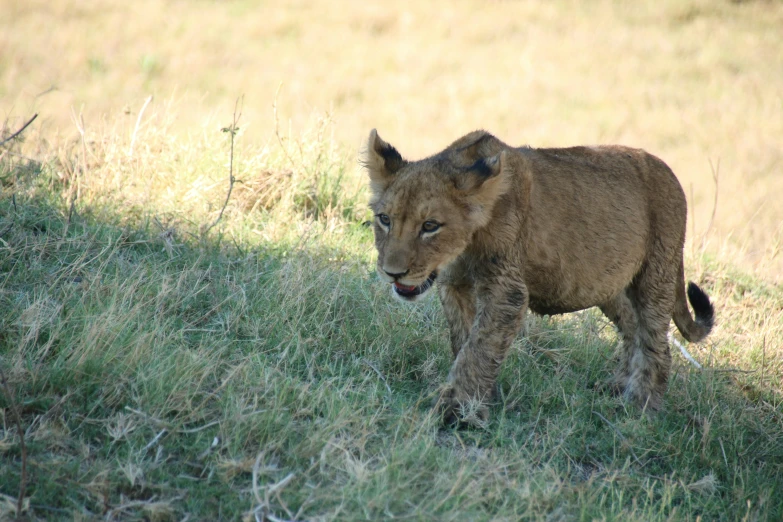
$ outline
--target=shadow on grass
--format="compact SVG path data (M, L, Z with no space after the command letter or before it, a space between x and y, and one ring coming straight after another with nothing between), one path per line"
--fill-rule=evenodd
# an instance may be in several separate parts
M664 412L651 418L594 388L610 374L614 337L598 313L588 312L557 319L530 318L527 336L518 338L500 377L503 402L492 410L494 418L486 430L444 431L429 414L430 397L448 371L450 352L438 304L432 301L411 309L392 301L367 264L316 241L305 244L221 245L217 237L187 241L143 218L130 225L121 214L68 208L44 190L20 190L0 196L0 354L23 418L28 449L28 515L32 518L106 517L237 519L251 514L269 519L378 519L390 516L463 520L622 517L638 520L703 517L708 519L779 518L783 515L783 433L779 397L773 389L760 390L758 401L750 400L722 374L680 368L673 377ZM14 498L22 476L18 436L9 417L9 397L3 394L0 493ZM369 245L369 232L356 222L347 231Z
M395 305L373 306L381 291L371 283L372 273L355 260L345 259L334 248L277 244L221 246L219 236L186 241L147 218L130 225L121 213L68 208L49 192L7 184L0 201L0 354L23 418L28 449L28 492L32 515L79 513L113 518L124 514L197 513L201 516L235 519L259 503L248 491L248 477L260 447L282 468L308 458L354 424L363 425L380 410L395 418L418 401L427 384L420 378L438 358L429 312L409 311L400 318L376 314ZM21 460L14 427L6 414L0 493L13 497L20 482ZM0 406L8 412L8 396L1 395ZM302 505L308 498L304 492L292 503ZM367 235L359 223L354 233Z

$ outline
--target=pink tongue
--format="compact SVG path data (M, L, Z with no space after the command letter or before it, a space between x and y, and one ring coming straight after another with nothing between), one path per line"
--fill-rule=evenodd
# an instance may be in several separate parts
M415 290L416 287L414 286L409 286L403 285L397 282L395 282L394 285L398 288L404 291L408 291L409 292Z

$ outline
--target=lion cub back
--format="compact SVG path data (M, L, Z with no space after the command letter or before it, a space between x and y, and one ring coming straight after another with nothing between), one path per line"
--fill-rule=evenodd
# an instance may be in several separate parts
M526 279L531 295L531 308L542 313L563 313L597 305L622 291L634 277L655 245L655 238L664 235L679 245L684 241L686 210L684 193L674 174L661 160L641 150L617 146L546 149L517 148L513 152L523 158L530 177L528 194L517 193L501 201L495 208L496 224L501 225L524 209L525 217L519 236L524 238L524 246L516 255L524 259Z

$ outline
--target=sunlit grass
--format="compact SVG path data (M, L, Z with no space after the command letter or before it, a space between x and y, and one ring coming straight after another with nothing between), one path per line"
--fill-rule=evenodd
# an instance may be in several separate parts
M274 141L276 124L285 136L310 130L312 116L330 112L335 140L355 153L372 127L414 159L432 153L468 131L484 127L513 144L540 146L617 143L643 148L667 161L682 181L694 211L688 239L700 247L713 209L713 169L719 173L718 211L707 236L706 249L724 252L747 270L780 279L783 268L783 215L777 202L783 191L780 144L783 140L783 41L779 35L783 17L782 2L711 0L620 2L614 0L533 2L405 2L392 9L385 5L354 1L265 3L243 1L157 2L9 0L0 7L0 121L19 122L39 111L40 117L30 136L57 143L78 135L71 114L83 111L88 134L112 121L117 137L129 137L146 98L154 95L148 114L167 113L166 139L193 144L192 135L201 133L206 114L229 114L237 97L244 95L243 141L256 145ZM144 118L139 135L162 128L159 123Z
M21 411L28 451L28 515L33 519L178 519L359 520L401 517L423 520L622 519L633 520L779 518L783 508L778 492L783 485L781 349L783 300L780 289L709 256L688 259L687 273L709 292L718 310L718 324L707 344L687 347L707 369L698 372L678 355L663 413L651 418L599 390L611 372L615 334L601 315L592 311L555 318L530 317L499 377L502 399L485 430L443 430L429 413L433 397L451 364L445 327L436 299L411 308L395 301L374 275L371 231L366 225L364 177L354 159L329 138L329 121L315 120L310 133L255 146L235 137L235 189L220 222L210 230L228 191L229 137L212 123L188 138L168 135L163 114L151 114L152 122L129 156L128 137L100 130L31 162L15 154L3 157L0 208L0 317L3 369L14 392L2 395L3 426L0 438L2 513L11 514L21 475L19 437L9 411L11 399Z

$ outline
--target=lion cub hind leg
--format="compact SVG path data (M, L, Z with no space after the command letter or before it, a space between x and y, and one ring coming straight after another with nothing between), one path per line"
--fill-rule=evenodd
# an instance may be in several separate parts
M630 363L636 337L637 323L636 311L628 295L629 288L619 294L613 299L599 306L604 315L614 324L620 337L620 344L617 355L620 365L615 372L613 379L609 383L609 389L614 393L620 394L626 389L631 372Z
M657 410L661 407L664 393L667 387L671 364L671 356L667 337L675 296L675 270L668 270L660 265L651 269L649 263L637 277L629 289L630 300L636 312L637 326L634 338L630 343L625 343L625 360L621 363L620 372L621 376L628 374L624 393L625 397L640 407Z

